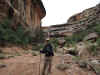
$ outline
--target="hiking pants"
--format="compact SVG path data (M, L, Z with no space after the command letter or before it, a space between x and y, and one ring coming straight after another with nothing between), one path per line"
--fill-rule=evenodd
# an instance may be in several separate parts
M48 73L51 73L52 62L53 56L48 56L50 57L45 57L44 62L44 66L42 71L42 75L48 75Z

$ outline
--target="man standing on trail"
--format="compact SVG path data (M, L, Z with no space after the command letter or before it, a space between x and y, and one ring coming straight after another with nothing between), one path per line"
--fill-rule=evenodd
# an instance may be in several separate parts
M50 42L48 41L51 39L47 38L45 42L45 45L42 51L40 51L40 53L44 53L45 55L44 66L42 71L42 75L46 75L46 74L46 70L48 74L47 75L50 75L51 73L52 61L54 55L53 48Z

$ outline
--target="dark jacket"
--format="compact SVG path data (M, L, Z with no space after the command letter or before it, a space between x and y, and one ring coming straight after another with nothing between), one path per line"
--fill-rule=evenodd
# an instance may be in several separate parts
M53 48L51 44L46 44L43 49L43 50L40 51L40 53L44 53L45 55L45 56L49 57L50 56L54 56Z

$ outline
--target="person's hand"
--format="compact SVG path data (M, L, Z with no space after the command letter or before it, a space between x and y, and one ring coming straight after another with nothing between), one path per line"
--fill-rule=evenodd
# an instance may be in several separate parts
M40 50L40 53L42 53L42 50Z

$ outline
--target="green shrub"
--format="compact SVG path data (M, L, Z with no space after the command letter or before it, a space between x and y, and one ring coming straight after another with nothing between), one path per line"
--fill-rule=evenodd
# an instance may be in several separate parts
M100 35L100 23L98 22L96 23L92 24L94 25L89 25L87 29L89 32L95 32Z
M32 46L32 50L35 51L40 51L42 48L43 50L44 44L40 43L41 44L33 44Z
M14 58L16 56L12 55L8 55L7 58L9 59L10 58Z
M71 37L66 37L65 40L67 43L67 44L71 44L72 42L72 41Z
M74 44L78 42L82 41L85 36L88 35L88 31L81 31L76 33L75 32L72 36L66 37L65 38L66 42L69 44Z
M97 46L93 45L89 47L91 48L89 50L94 56L97 55Z
M100 24L96 24L94 28L93 29L96 33L100 35Z
M78 60L79 62L81 58L80 57L80 56L73 56L73 58L72 59L77 62Z
M69 37L65 37L66 42L69 44L76 43L83 40L85 36L87 36L89 33L94 32L95 32L100 35L100 23L95 23L95 25L89 25L87 29L86 30L82 30L73 34L73 35Z
M0 59L5 59L7 57L5 55L1 53L0 55Z
M21 56L21 54L20 53L16 53L15 56Z
M5 42L6 42L19 45L19 44L24 45L26 45L32 42L32 37L27 33L26 35L25 29L21 26L23 25L18 25L16 29L17 30L12 29L11 24L11 20L7 20L9 19L5 20L1 23L0 24L0 41Z
M39 44L38 46L39 50L43 49L44 45L45 44Z
M35 52L30 53L33 55L31 56L37 56L37 53Z
M53 47L56 52L56 47L57 49L59 42L58 44L58 39L54 38L53 37L50 41L53 46Z
M97 39L96 43L97 43L99 47L100 45L100 39Z

